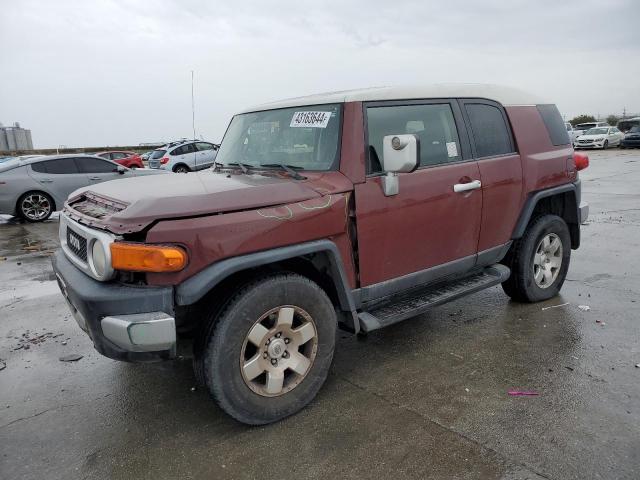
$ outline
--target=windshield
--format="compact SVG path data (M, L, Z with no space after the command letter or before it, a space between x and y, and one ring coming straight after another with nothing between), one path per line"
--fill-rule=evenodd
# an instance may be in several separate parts
M597 125L594 123L585 123L583 124L578 124L576 127L576 129L585 130L587 130L595 127Z
M152 159L158 159L162 157L166 152L166 150L162 150L160 149L158 150L154 150L150 157Z
M606 128L593 128L591 129L590 129L584 134L589 135L603 135L607 134L608 129Z
M633 126L629 131L629 133L640 133L640 126Z
M234 116L228 128L216 158L216 162L225 165L241 163L247 166L259 167L265 165L281 164L306 170L329 170L336 167L338 156L339 136L341 121L341 109L339 103L326 105L306 106L248 113Z

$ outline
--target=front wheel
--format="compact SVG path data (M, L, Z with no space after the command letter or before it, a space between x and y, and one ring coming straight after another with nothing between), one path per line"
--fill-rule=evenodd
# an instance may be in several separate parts
M257 425L271 423L298 412L314 398L326 379L334 354L337 321L334 307L324 291L315 283L297 274L279 274L254 282L241 289L227 304L224 309L212 322L201 357L196 359L209 390L217 404L228 414L242 423Z
M608 148L608 140L605 140L603 144L603 150L609 149Z
M530 223L522 238L518 239L514 245L513 249L505 263L511 268L511 277L501 285L506 294L516 301L529 302L536 302L546 300L558 294L565 280L569 265L571 248L571 241L567 224L561 217L554 215L542 215Z

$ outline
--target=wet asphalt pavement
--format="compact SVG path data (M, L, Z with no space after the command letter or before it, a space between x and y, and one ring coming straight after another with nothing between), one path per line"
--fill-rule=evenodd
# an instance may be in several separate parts
M498 286L436 309L431 312L360 339L341 333L332 373L318 397L302 413L272 426L248 428L225 416L195 383L189 358L149 365L119 363L100 356L74 322L53 280L48 254L56 246L57 218L35 226L0 216L0 478L8 479L321 478L639 479L640 475L640 367L640 294L640 151L590 152L591 167L583 173L583 198L591 204L591 216L582 231L582 248L572 253L570 271L561 296L541 304L512 304ZM511 397L506 393L511 389L539 392L539 396ZM72 353L84 356L76 362L60 362L59 357ZM589 312L577 308L588 304Z

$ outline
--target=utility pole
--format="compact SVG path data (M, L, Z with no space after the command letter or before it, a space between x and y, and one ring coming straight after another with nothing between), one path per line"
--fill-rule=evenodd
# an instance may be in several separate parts
M192 121L193 137L191 137L195 140L196 139L195 126L195 114L194 93L194 72L195 71L191 70L191 89L192 111Z

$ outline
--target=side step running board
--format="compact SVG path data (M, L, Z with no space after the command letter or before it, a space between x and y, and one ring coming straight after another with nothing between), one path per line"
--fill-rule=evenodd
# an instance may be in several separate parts
M453 282L437 284L413 290L409 293L399 296L392 302L358 314L361 328L365 333L382 328L421 314L434 307L493 286L501 283L508 279L510 274L509 268L501 264L496 264L471 275Z

